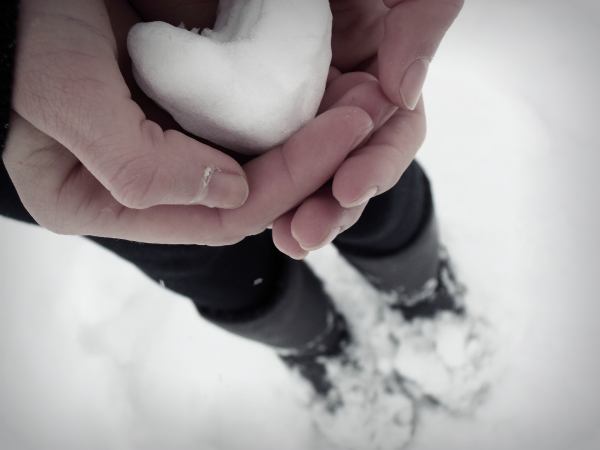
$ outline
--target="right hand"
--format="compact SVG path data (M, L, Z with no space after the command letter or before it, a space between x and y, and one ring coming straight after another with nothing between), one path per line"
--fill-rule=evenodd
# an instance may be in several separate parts
M376 121L376 131L366 144L352 153L337 171L331 184L309 198L294 212L287 214L273 225L273 238L280 251L298 258L332 241L342 232L358 221L370 199L389 190L396 184L412 161L425 139L426 129L425 110L421 94L429 61L433 59L441 40L461 9L464 0L330 0L334 19L332 43L334 72L324 100L325 104L341 97L353 85L357 85L351 94L357 99L363 98L366 105L373 102L381 103L386 98L391 102L388 114ZM377 77L371 79L369 87L369 75Z
M23 203L30 213L43 226L62 234L82 234L157 243L222 245L237 242L249 235L258 233L323 185L370 129L372 122L367 113L357 107L343 107L330 110L315 119L283 145L248 163L244 169L232 158L175 130L166 131L145 116L149 110L132 99L123 44L129 26L140 20L124 0L103 1L54 0L22 0L13 106L15 111L3 160Z

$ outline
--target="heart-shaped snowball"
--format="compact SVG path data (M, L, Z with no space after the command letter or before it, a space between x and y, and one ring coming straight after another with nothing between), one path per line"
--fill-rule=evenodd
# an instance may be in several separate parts
M142 23L135 25L129 33L128 46L137 82L146 94L167 110L182 127L188 131L232 150L247 154L259 154L283 142L316 115L324 91L331 59L332 16L328 0L221 0L214 30L206 29L200 33L160 22Z

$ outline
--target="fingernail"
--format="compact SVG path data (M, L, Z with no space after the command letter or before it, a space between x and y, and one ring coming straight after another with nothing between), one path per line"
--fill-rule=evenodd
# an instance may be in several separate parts
M223 208L230 209L237 208L243 205L247 199L249 194L249 189L247 181L245 177L239 174L224 172L218 169L207 168L204 174L200 191L197 198L193 203L215 208Z
M366 203L378 193L378 187L374 187L369 189L366 193L361 196L360 196L355 200L347 204L343 205L341 205L345 208L351 208L360 206Z
M333 242L338 235L343 231L343 227L335 227L319 244L315 245L309 247L301 244L299 245L306 251L314 251L319 249Z
M419 102L429 67L429 60L425 58L421 58L414 61L410 66L405 73L401 83L400 92L405 107L410 110L414 110Z
M374 129L375 125L373 121L371 120L367 126L361 130L357 132L356 138L352 146L352 148L354 148L358 146L365 140Z
M390 103L390 104L386 105L379 111L377 115L374 119L375 128L378 129L381 127L397 112L398 108L396 105Z

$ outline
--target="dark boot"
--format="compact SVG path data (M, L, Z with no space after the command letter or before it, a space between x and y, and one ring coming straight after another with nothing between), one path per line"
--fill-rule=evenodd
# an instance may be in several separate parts
M400 310L408 321L418 317L432 317L442 311L463 312L462 297L464 289L457 281L448 256L444 248L440 245L437 224L432 203L430 204L424 223L416 237L406 246L394 254L383 256L362 256L344 252L343 256L364 275L373 286L382 291L393 293L395 297L391 306Z
M299 371L305 378L309 380L317 392L324 395L328 392L331 386L327 380L324 366L319 361L320 357L327 357L340 354L349 338L345 321L335 309L329 296L325 293L322 283L307 265L303 262L289 260L280 283L280 289L269 304L258 310L254 310L247 314L237 314L231 317L213 314L202 314L211 322L235 334L273 347L285 362Z

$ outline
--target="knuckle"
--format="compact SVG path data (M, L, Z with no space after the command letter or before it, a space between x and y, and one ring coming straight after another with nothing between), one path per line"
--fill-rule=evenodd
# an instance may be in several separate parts
M154 205L150 195L157 179L157 170L154 159L145 155L132 157L117 166L113 171L114 175L108 180L107 187L115 199L124 206L134 209L143 209Z
M38 225L56 234L76 234L75 227L64 213L60 200L62 188L53 181L46 183L45 178L55 179L54 173L48 177L48 171L54 170L53 164L56 164L56 155L60 153L61 149L59 145L40 134L31 133L28 124L21 119L14 121L2 159L8 174L24 208Z

